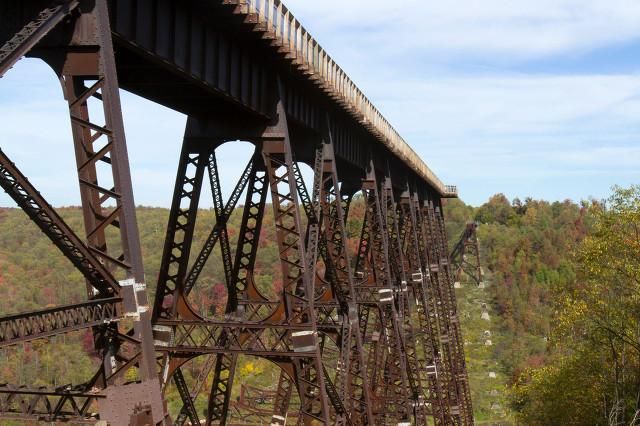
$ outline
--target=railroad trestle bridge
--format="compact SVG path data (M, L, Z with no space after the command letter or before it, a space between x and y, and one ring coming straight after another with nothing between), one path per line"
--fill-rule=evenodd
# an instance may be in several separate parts
M229 424L231 412L260 417L274 424L409 425L473 425L472 409L442 211L443 199L456 196L456 188L443 185L365 96L279 0L34 0L0 3L0 77L24 56L42 58L60 78L70 117L84 223L84 236L75 233L4 152L0 151L0 185L87 280L87 302L0 317L0 348L89 328L103 364L88 381L59 388L34 387L27 384L0 384L0 418L31 421L124 424ZM154 300L147 296L119 92L120 88L188 115ZM261 293L253 278L265 209L272 209L283 281L275 301ZM265 357L281 370L277 387L261 396L231 401L238 358L242 355ZM208 317L197 310L190 296L207 261L223 264L228 298L223 320ZM250 142L255 151L227 200L222 195L216 151L223 143ZM195 224L203 185L210 186L216 219L202 247L194 247ZM366 208L356 256L347 249L346 223L352 198L360 193ZM168 386L176 387L183 403L180 413L172 420L164 397ZM227 222L236 207L243 211L237 243L229 237ZM187 381L182 368L197 356L205 359L200 376ZM313 184L307 189L298 165L306 164L313 169ZM194 400L204 394L208 401L206 413L196 411ZM242 387L249 394L261 391Z

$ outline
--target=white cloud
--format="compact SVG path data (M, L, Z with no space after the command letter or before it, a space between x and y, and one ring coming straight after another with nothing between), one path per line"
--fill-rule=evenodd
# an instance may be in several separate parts
M527 73L531 65L543 59L550 71L558 61L583 56L596 49L605 49L594 62L607 60L606 48L615 44L630 43L640 38L640 2L629 0L405 0L392 2L385 0L322 1L288 0L287 4L407 141L444 182L459 184L468 202L479 203L494 192L504 191L513 195L579 199L591 195L603 196L613 183L626 184L638 179L637 168L631 158L638 152L630 148L640 138L640 74L598 75L586 68L562 75Z
M590 195L603 196L613 184L628 184L639 178L640 150L638 143L640 137L640 75L614 75L542 76L521 75L389 81L378 86L370 78L368 85L376 88L370 96L414 149L445 183L458 184L465 199L470 202L479 203L493 193L503 191L514 195L579 199Z
M568 131L575 133L607 127L615 133L619 131L624 132L635 126L640 109L640 75L525 76L462 77L422 80L400 80L386 82L383 86L370 81L368 85L376 87L370 95L376 102L381 110L411 144L437 139L512 137L514 135L534 137Z
M450 55L460 53L469 55L502 54L509 55L508 60L538 57L587 50L609 44L638 38L640 34L640 2L633 0L463 0L446 1L436 0L404 0L400 1L376 0L324 0L318 3L305 0L288 0L287 4L302 22L326 36L332 33L336 38L344 40L346 34L358 33L359 39L350 39L350 45L362 46L375 43L376 52L385 51L390 52L423 50Z

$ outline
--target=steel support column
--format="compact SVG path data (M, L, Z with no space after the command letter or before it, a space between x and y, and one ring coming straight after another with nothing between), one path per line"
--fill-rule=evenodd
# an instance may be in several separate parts
M278 123L269 129L263 138L263 155L271 191L271 196L283 277L283 299L286 318L288 322L303 325L305 329L288 334L295 352L309 352L305 358L291 360L300 399L300 414L304 423L309 425L314 420L329 423L329 409L317 332L316 315L314 309L315 293L313 289L312 279L305 265L305 249L301 231L300 212L296 189L291 148L284 104L280 101L277 108Z
M340 339L340 359L338 369L339 381L341 388L340 396L346 405L351 423L374 425L371 399L362 334L359 323L355 284L349 255L346 247L347 237L345 226L347 205L341 193L331 133L329 129L323 147L320 198L324 228L324 238L327 248L327 270L334 294L340 306L342 324Z
M166 416L157 379L150 315L148 309L139 239L119 95L119 90L106 1L99 0L78 8L78 1L57 1L17 32L0 50L0 75L4 74L21 56L31 53L52 30L59 32L52 45L38 53L47 61L60 76L65 96L68 102L84 218L86 244L80 240L18 172L3 154L5 188L84 275L87 281L87 294L91 301L83 307L73 306L30 314L32 320L52 319L46 326L42 324L24 334L22 338L33 338L60 333L92 325L96 349L103 357L102 368L93 378L78 389L110 386L106 392L121 386L123 367L137 366L140 383L125 385L134 396L116 412L110 408L108 399L101 404L100 418L114 423L133 414L135 404L146 404L154 423L163 422ZM108 327L96 325L97 317L117 319L122 313L133 318L134 332L125 338L114 323ZM117 297L124 301L125 307L110 313L102 309L98 299ZM106 247L108 229L118 232L120 247ZM96 103L95 117L89 117L89 102ZM133 346L133 358L125 355L124 346ZM49 419L54 422L63 411L53 410ZM84 413L78 410L76 418Z
M383 213L374 166L372 161L363 185L370 226L369 246L374 282L377 289L377 301L375 305L379 313L380 327L378 334L378 351L374 361L376 365L371 377L372 383L371 388L383 394L377 396L382 402L383 409L378 413L383 424L388 420L400 422L409 421L409 396L406 353L401 333L401 321L396 308L395 300L397 287L394 280L389 259L389 237Z

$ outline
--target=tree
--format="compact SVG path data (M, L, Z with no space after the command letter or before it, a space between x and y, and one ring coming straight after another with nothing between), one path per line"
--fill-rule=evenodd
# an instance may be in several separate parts
M544 368L526 371L515 386L514 404L526 424L606 424L611 425L636 424L640 416L640 185L625 189L614 186L613 195L603 204L593 202L588 212L594 222L592 230L579 247L575 257L578 273L577 284L566 282L559 286L555 297L559 312L552 335L552 356ZM582 419L577 423L574 418Z

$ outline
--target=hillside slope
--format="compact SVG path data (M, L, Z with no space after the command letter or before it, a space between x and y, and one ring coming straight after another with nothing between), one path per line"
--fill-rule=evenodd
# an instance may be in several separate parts
M493 424L510 422L511 416L506 389L525 368L544 365L547 355L546 340L549 336L553 289L576 281L576 273L569 254L585 234L585 207L568 202L554 203L530 200L511 203L503 196L497 195L475 210L458 200L451 200L445 209L450 243L454 244L467 220L478 220L482 262L486 273L484 289L465 281L457 292L477 421ZM86 291L82 278L19 209L0 209L0 313L5 314L84 300ZM0 382L54 385L80 382L90 376L97 362L92 352L91 336L85 331L53 338L54 346L39 342L1 351ZM168 210L159 208L139 208L138 217L147 281L152 294L157 277ZM223 313L226 296L221 262L209 262L202 274L194 299L203 313L216 316ZM256 281L265 289L282 285L270 213L267 208L256 268ZM258 360L244 359L239 373L241 378L252 377L255 384L270 387L277 379L268 363ZM198 220L195 247L200 247L214 221L214 211L202 210ZM348 226L351 247L355 249L360 227L361 206L355 202ZM59 212L77 232L82 229L80 209L63 207ZM236 240L240 217L237 211L228 222L231 240ZM185 370L190 377L198 375L201 362L197 360ZM172 412L178 409L176 395L170 394ZM483 303L487 306L488 319L481 317ZM198 407L203 410L207 402L197 400ZM220 258L217 250L212 256Z

